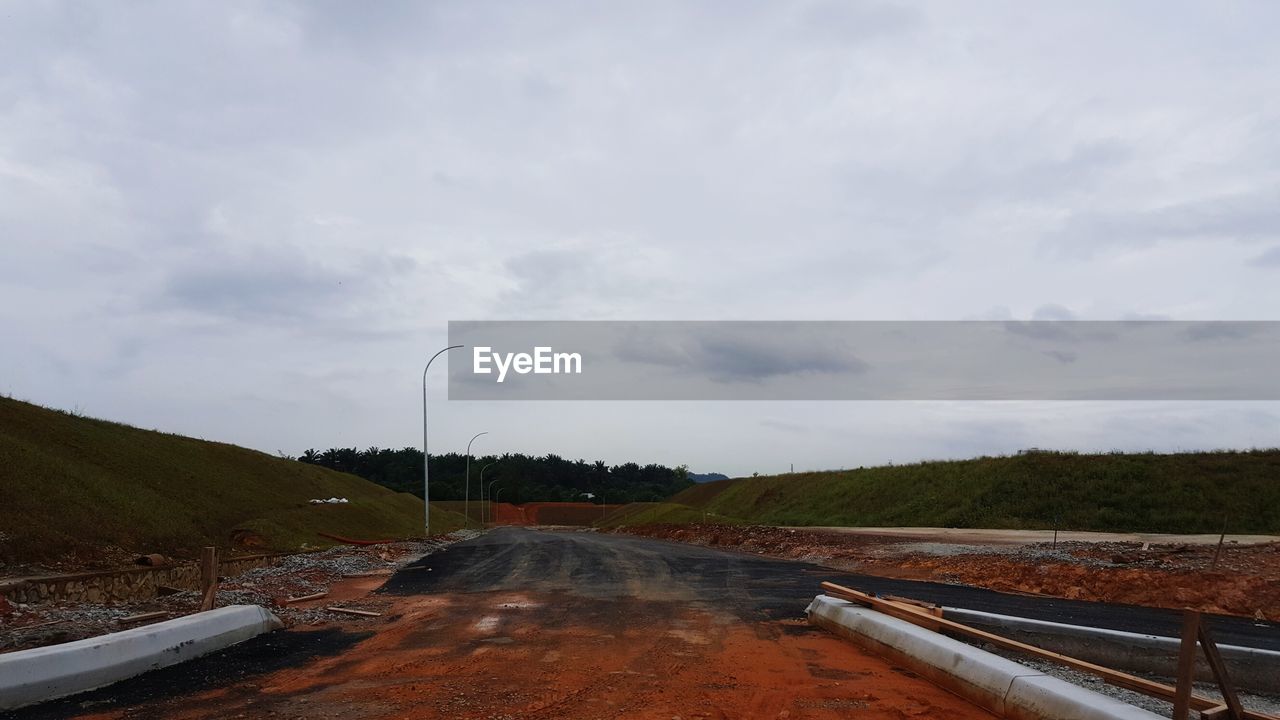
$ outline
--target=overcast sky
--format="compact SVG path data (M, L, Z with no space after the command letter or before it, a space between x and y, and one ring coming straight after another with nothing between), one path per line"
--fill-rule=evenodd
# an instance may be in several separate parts
M309 447L418 444L422 362L445 343L447 320L528 319L1280 319L1280 5L1270 2L974 2L450 3L238 2L68 3L0 0L0 393L148 427L296 454ZM1280 405L1273 403L448 403L443 367L431 371L433 451L462 450L472 433L488 430L478 449L689 465L695 470L745 474L1017 451L1020 447L1162 449L1280 445Z

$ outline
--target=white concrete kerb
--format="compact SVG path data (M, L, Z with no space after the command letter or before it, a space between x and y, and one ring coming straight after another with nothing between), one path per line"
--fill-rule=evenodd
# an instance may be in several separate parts
M0 710L12 709L102 687L148 671L172 665L207 654L281 627L280 621L266 609L255 605L240 605L221 608L110 634L67 643L0 655Z
M1160 716L1059 679L929 630L856 604L819 594L807 609L810 622L839 634L873 651L886 656L931 680L1002 717L1045 720L1157 720Z

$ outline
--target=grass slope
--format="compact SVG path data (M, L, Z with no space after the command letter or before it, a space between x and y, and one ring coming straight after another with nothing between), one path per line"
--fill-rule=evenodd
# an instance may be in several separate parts
M723 524L744 524L741 520L696 508L683 503L671 502L654 503L650 502L638 502L625 505L612 511L599 521L592 523L598 528L612 528L635 525L672 523L677 524L700 523Z
M230 445L140 429L116 423L80 417L0 397L0 561L13 563L46 560L74 552L91 555L94 548L116 546L129 551L161 552L181 557L194 556L202 545L231 546L233 537L255 536L262 549L282 550L331 544L316 534L318 530L358 539L421 535L422 509L416 496L390 491L364 479ZM432 507L432 530L445 532L461 527L462 517ZM309 498L348 497L350 504L311 506Z
M798 525L977 527L1024 529L1050 529L1059 516L1063 529L1196 533L1220 531L1226 516L1229 533L1280 533L1280 450L1253 451L1170 454L1080 454L1031 451L1015 456L749 478L698 485L670 498L671 503L763 524Z

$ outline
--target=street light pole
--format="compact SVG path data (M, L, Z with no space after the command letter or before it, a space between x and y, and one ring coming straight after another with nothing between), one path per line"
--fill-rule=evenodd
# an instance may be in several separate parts
M464 519L468 525L470 521L469 510L469 464L471 456L471 444L479 437L488 433L486 431L478 433L472 437L467 446L466 471L466 476L464 490Z
M428 360L423 372L422 384L423 406L423 434L424 470L424 534L429 537L430 531L429 506L429 459L427 425L427 402L426 377L431 363L435 358L449 350L465 347L462 345L453 345L440 350Z
M499 488L497 491L497 496L500 497L501 492L506 489L505 487L503 488Z
M496 501L494 497L493 485L501 480L497 479L490 482L488 486L488 497L490 498L489 513L489 522L493 522L493 506Z
M483 505L485 494L484 492L485 488L483 479L485 470L486 470L498 461L494 461L483 466L480 475L481 511L481 515L482 527L485 522L485 506ZM492 498L489 502L492 503Z

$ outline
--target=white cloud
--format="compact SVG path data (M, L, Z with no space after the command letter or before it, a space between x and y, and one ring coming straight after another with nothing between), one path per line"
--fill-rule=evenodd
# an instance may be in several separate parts
M1183 319L1272 319L1280 298L1272 269L1280 223L1274 212L1280 155L1280 53L1270 35L1280 10L1269 4L1040 5L865 2L693 4L467 3L174 3L108 7L56 2L10 6L0 27L0 271L1 389L52 404L273 450L342 442L388 445L416 443L414 380L420 360L440 345L449 318L811 319L1029 317L1048 308L1089 319L1158 315ZM665 408L532 406L503 412L455 403L439 410L451 423L492 425L515 449L686 462L701 470L744 470L766 463L772 408L687 407L669 424ZM1044 417L1001 411L997 429L948 440L920 429L930 410L906 405L901 425L859 424L852 409L820 413L830 424L877 439L853 446L829 438L805 451L830 466L856 465L892 439L902 460L1042 441L1046 422L1080 445L1166 443L1138 423L1117 422L1115 439L1068 427L1099 422L1105 411ZM1191 418L1183 426L1217 444L1248 443L1259 418L1228 411L1212 432ZM715 423L719 439L710 447L689 432ZM1221 419L1218 409L1194 406L1184 416ZM551 432L544 416L563 417L564 432ZM246 424L237 402L266 420ZM954 421L978 429L980 421L959 412Z

